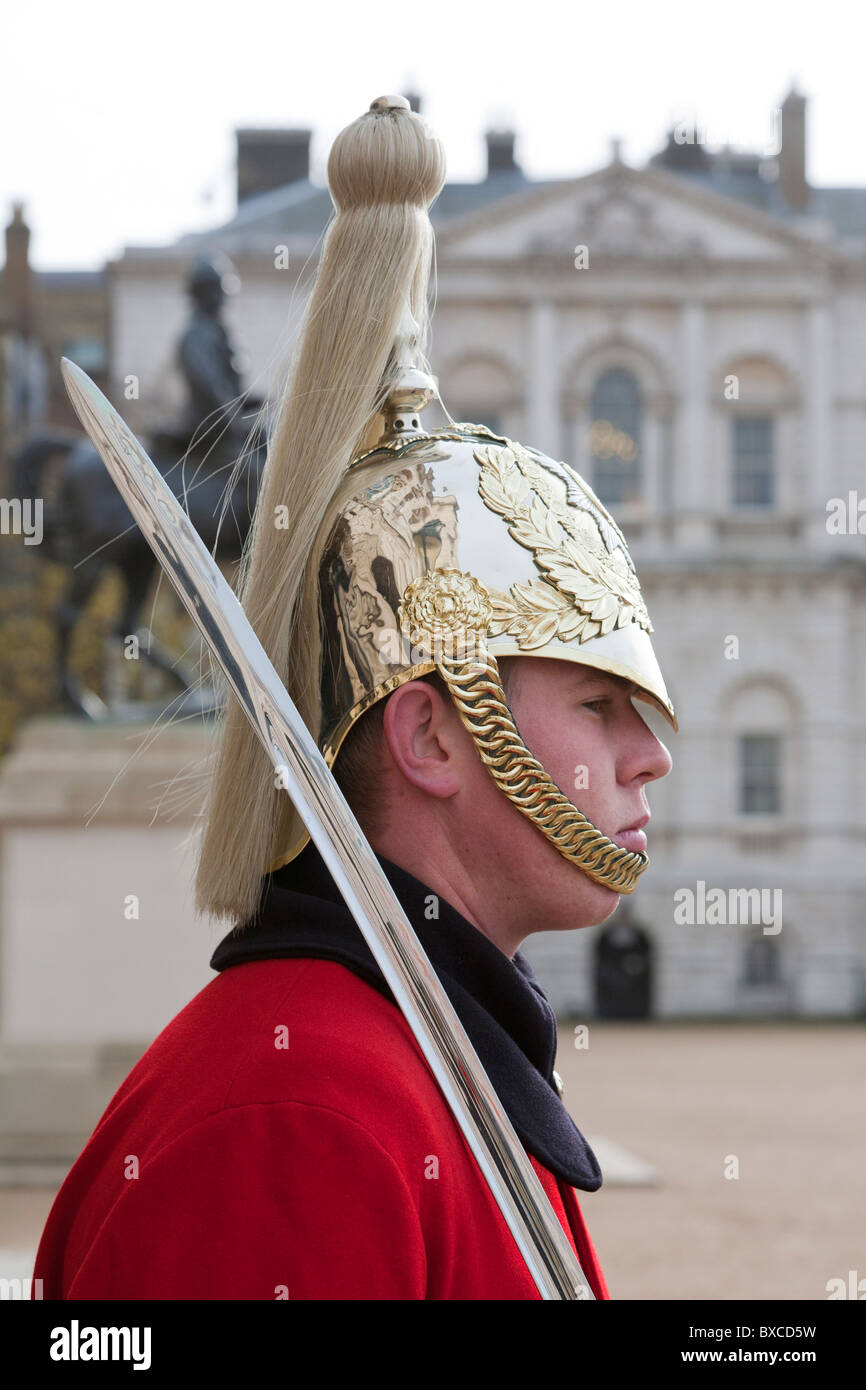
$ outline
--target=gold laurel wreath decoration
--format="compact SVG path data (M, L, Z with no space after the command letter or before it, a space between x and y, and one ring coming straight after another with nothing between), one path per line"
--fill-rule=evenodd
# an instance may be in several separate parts
M633 622L651 632L652 627L621 531L598 504L598 510L588 504L598 500L585 488L587 506L560 506L544 469L523 446L510 441L506 447L482 446L472 451L481 468L478 493L487 506L506 521L510 536L531 552L543 577L512 585L508 593L494 592L491 636L507 633L515 637L521 649L534 650L556 637L565 642L578 638L581 643Z

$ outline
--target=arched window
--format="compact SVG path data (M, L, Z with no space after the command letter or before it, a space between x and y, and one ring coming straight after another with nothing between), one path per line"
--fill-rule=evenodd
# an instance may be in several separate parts
M602 503L613 506L639 500L641 489L640 441L642 408L638 381L630 371L617 367L604 370L596 380L591 399L591 445L593 465L593 485Z
M652 1009L652 982L653 942L647 931L626 917L607 924L595 944L595 987L597 1016L603 1018L645 1018L650 1016Z

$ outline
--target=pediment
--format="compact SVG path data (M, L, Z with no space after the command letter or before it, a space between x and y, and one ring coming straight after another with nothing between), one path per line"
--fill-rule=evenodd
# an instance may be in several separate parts
M733 199L691 184L688 178L653 169L635 170L619 163L587 176L509 195L446 225L436 236L441 253L449 257L520 261L536 255L573 257L575 246L588 246L590 255L641 258L701 257L724 260L783 260L812 249L812 243L781 220ZM823 259L829 252L825 244L815 244Z

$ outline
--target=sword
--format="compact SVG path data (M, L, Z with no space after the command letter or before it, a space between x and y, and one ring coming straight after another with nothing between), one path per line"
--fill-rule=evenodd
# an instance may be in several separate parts
M209 648L266 751L373 954L487 1182L543 1300L594 1300L594 1295L564 1231L466 1033L393 890L331 772L226 580L168 486L117 411L79 366L62 357L61 368L66 388L77 414L141 530Z

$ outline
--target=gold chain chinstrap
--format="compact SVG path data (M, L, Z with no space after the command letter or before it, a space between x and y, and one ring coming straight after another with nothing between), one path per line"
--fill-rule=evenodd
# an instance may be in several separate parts
M437 669L447 685L461 721L471 735L481 758L501 790L542 832L564 857L584 871L594 881L625 895L632 892L649 861L648 855L627 850L610 840L569 800L522 741L510 712L495 657L485 650L482 642L470 657L437 652Z

